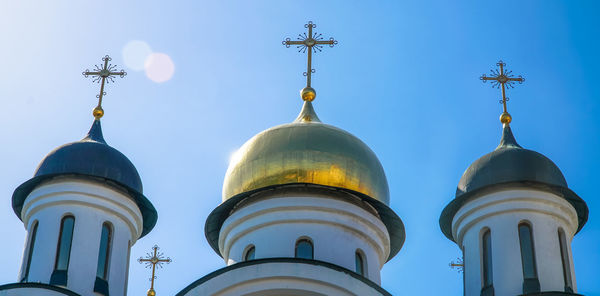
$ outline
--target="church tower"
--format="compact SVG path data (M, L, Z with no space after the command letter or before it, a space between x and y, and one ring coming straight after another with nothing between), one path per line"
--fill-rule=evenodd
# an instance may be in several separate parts
M15 213L23 222L28 234L19 278L20 284L16 295L71 295L70 291L86 296L91 295L117 296L126 294L130 248L137 240L151 231L157 221L157 213L150 201L143 195L142 182L136 169L128 158L105 141L102 132L100 120L104 113L101 107L105 81L115 75L125 76L125 72L113 72L114 66L109 64L110 58L106 55L103 68L84 72L86 76L96 76L95 81L101 82L99 102L93 113L95 118L89 132L82 140L60 146L51 152L41 161L32 178L21 185L13 192L12 205ZM53 290L57 294L47 294L39 289Z
M455 242L463 252L465 295L577 295L571 248L571 242L574 236L586 223L588 215L587 205L576 193L571 190L559 168L549 159L540 153L520 147L513 135L510 125L512 119L506 109L505 87L515 82L524 82L521 77L516 78L504 69L505 65L501 60L498 64L499 70L492 72L492 77L483 76L481 80L490 81L502 89L504 111L500 118L503 125L501 141L495 150L481 157L468 167L459 182L455 197L442 212L440 219L440 227L447 238Z
M382 166L373 151L359 139L345 131L320 121L313 107L316 91L310 87L311 58L314 48L323 44L332 46L338 42L332 39L324 41L313 30L314 25L311 21L305 26L309 31L297 41L285 40L285 46L295 45L308 54L307 87L302 90L303 107L297 118L292 122L267 129L247 141L233 156L225 177L221 204L208 217L205 227L206 236L211 246L229 265L200 279L181 291L179 295L391 295L380 287L380 271L384 264L400 251L405 237L402 221L389 207L389 193L387 180Z

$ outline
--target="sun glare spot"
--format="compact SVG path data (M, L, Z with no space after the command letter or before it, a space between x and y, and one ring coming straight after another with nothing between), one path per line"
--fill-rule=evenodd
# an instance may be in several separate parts
M236 163L240 161L241 154L239 149L231 152L229 158L229 163L231 164Z
M153 81L159 83L165 82L171 79L174 73L175 69L174 64L172 60L167 54L163 53L151 53L145 61L145 72L147 77Z
M152 52L151 48L146 42L139 40L132 40L125 45L122 51L122 54L125 65L129 68L135 71L139 71L144 70L145 61Z

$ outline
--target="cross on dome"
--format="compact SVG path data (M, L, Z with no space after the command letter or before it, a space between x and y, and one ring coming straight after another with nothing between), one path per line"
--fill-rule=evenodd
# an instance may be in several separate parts
M96 97L99 99L98 104L93 111L93 116L98 120L104 115L104 111L101 106L103 96L107 94L104 91L104 87L105 83L114 82L113 77L117 75L122 78L128 74L123 70L118 71L114 71L117 66L109 63L112 59L107 55L101 59L105 63L101 69L97 64L93 72L87 69L82 73L86 78L89 76L95 76L92 81L97 82L101 85L99 94Z
M492 81L492 87L501 88L502 92L502 98L500 102L503 106L503 112L500 117L500 121L504 124L508 124L511 122L512 118L507 111L507 106L506 102L510 99L505 95L505 85L510 88L514 88L513 83L518 81L520 85L522 83L526 80L520 75L516 78L512 73L512 71L508 71L503 68L507 65L501 60L496 64L500 69L492 69L489 77L484 74L479 78L485 83L488 81Z
M308 29L308 33L298 34L297 41L293 41L289 38L287 38L281 43L288 48L292 45L296 45L298 52L307 53L307 71L302 74L307 77L307 83L305 88L301 92L302 99L305 101L313 101L316 96L316 92L311 86L311 74L316 71L312 67L312 52L322 51L323 45L328 45L333 48L338 42L332 37L328 40L323 40L322 34L318 33L313 33L313 28L316 28L316 24L310 21L304 27Z

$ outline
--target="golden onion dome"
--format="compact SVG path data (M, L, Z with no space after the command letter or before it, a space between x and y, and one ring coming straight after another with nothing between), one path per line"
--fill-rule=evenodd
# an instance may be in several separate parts
M389 206L389 190L387 180L382 165L372 150L358 138L339 128L320 122L313 108L310 100L305 100L302 110L294 122L273 127L258 134L245 143L233 156L225 177L222 196L224 202L238 194L275 185L306 183L329 186L351 190L362 193Z

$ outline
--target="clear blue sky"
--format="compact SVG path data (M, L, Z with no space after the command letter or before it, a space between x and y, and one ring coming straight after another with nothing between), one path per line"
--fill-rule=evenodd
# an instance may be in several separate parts
M590 220L572 242L579 293L599 296L598 267L600 263L600 207L598 181L600 162L600 108L599 71L600 34L599 3L591 1L379 1L169 1L3 1L0 5L0 51L2 70L0 74L0 135L3 142L0 148L0 234L3 238L0 283L16 282L25 236L23 225L12 212L10 199L13 189L30 177L40 160L56 146L82 138L91 124L97 86L80 74L98 62L107 53L130 74L107 87L103 127L106 140L133 160L143 178L145 193L160 213L156 228L133 247L128 294L143 295L148 288L149 271L134 261L157 243L175 262L158 272L157 293L170 296L209 272L225 266L204 239L204 220L221 201L221 187L230 154L256 133L272 126L292 121L302 107L298 92L304 85L305 56L281 45L283 39L303 32L306 21L313 20L326 38L334 36L340 44L315 55L313 85L319 94L314 104L320 119L357 135L375 151L384 166L390 185L391 206L406 224L407 239L402 251L382 269L382 286L394 295L462 295L462 276L447 267L450 261L460 256L459 248L443 236L437 224L441 210L452 199L461 174L478 157L496 148L501 134L499 92L477 79L502 58L516 74L521 74L528 80L508 92L515 136L522 146L544 153L560 167L572 189L586 201L590 209ZM144 40L153 51L168 54L176 67L172 79L155 84L142 72L127 68L121 51L132 40Z

